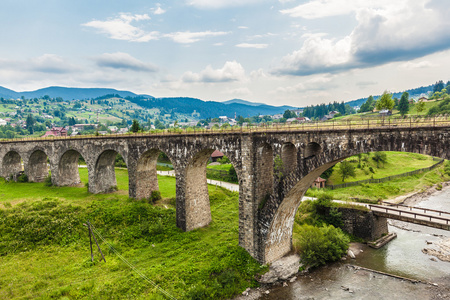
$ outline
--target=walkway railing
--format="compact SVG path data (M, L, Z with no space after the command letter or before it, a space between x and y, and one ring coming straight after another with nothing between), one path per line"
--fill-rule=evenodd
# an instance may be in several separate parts
M437 163L429 167L424 168L404 173L390 176L376 179L369 179L357 181L334 185L326 185L326 189L327 188L334 190L335 189L356 186L363 183L381 183L393 180L398 178L411 176L417 174L430 171L434 169L440 165L444 162L444 159L438 158L433 158L433 160L438 161Z
M402 214L406 217L411 217L414 219L421 220L425 220L430 222L434 222L440 224L444 224L449 225L450 223L450 218L446 218L423 213L420 213L406 210L402 210L397 208L393 208L388 206L373 205L369 204L370 205L367 205L370 210L375 211L373 212L379 211L396 216L402 216ZM449 213L443 212L440 213L448 214Z
M407 209L411 210L409 211L418 210L423 211L423 213L432 212L437 214L440 216L444 215L448 215L450 218L450 212L446 212L437 210L419 207L410 206L401 204L394 204L387 202L381 202L388 206L393 207L401 207Z
M220 134L234 134L258 132L296 132L327 131L367 130L372 130L377 129L384 130L389 129L438 128L450 127L450 119L447 115L437 117L421 117L399 118L394 117L383 119L362 118L357 120L331 120L324 122L313 122L294 124L282 124L278 123L241 126L236 126L224 128L213 128L209 129L201 128L175 128L160 130L151 130L147 132L118 134L96 135L88 135L65 137L31 137L11 139L2 139L0 142L9 142L32 141L37 140L41 141L48 140L48 141L74 139L99 138L107 138L116 137L127 138L151 136L193 135Z

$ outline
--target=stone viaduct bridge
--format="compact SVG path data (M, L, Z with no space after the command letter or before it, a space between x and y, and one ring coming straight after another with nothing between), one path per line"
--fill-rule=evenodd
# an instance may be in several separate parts
M291 251L294 217L303 195L321 173L343 159L356 154L375 151L401 151L419 153L449 159L450 126L437 128L424 126L413 128L392 128L278 131L255 132L237 132L155 135L135 135L92 137L65 138L8 141L0 142L0 175L6 177L23 169L31 181L42 181L50 170L53 184L59 186L79 185L78 160L80 154L86 162L89 176L89 191L93 193L107 193L112 191L116 185L114 163L117 153L122 155L127 165L129 177L129 196L137 199L149 197L152 191L158 189L156 170L157 157L161 150L172 160L176 177L176 212L177 226L183 230L188 231L208 225L212 221L206 179L206 165L211 154L216 148L228 156L236 170L239 181L239 244L261 263L270 263Z

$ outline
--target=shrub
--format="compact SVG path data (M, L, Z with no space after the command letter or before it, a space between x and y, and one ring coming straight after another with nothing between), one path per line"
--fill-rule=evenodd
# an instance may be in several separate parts
M154 190L153 192L152 190L150 197L148 198L148 202L150 203L154 203L162 198L161 195L160 191L158 190Z
M294 241L294 248L301 256L301 260L303 264L313 267L322 265L329 261L335 261L340 259L346 252L348 248L349 238L340 229L330 225L321 227L317 227L309 225L304 225L300 226L295 223L294 232L296 232L296 237Z
M444 170L447 175L450 175L450 161L446 161L444 165Z
M371 165L369 168L369 170L371 173L375 173L374 169L373 169Z
M51 180L51 175L49 175L45 178L44 182L44 186L51 187L49 186L53 186L52 179Z
M17 178L17 182L22 183L28 182L28 176L24 173L23 173Z

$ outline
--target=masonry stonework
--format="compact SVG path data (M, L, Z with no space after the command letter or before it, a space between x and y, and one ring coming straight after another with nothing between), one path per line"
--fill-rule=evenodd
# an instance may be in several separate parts
M211 217L206 181L206 166L209 155L215 150L219 150L229 158L236 170L239 182L239 244L261 263L269 263L283 256L291 250L294 217L302 197L313 182L321 173L338 162L354 154L378 151L401 151L425 154L449 159L449 128L403 128L300 131L235 132L158 135L125 135L120 137L70 138L6 141L0 142L0 176L7 177L23 169L35 181L42 181L51 170L52 183L58 186L75 185L80 182L78 171L78 158L83 156L88 172L90 193L104 193L113 191L116 185L114 162L117 154L122 155L127 166L129 181L129 196L138 199L147 198L158 186L156 174L156 159L159 151L165 152L173 164L176 180L176 202L177 226L186 231L209 225ZM281 157L282 167L274 162L277 157Z

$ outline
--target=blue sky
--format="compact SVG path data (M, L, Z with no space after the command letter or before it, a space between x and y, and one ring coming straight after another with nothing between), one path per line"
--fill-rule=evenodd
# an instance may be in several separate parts
M277 105L303 106L333 101L346 101L381 93L385 90L394 92L449 79L450 51L450 7L445 0L194 0L165 1L68 0L2 0L0 14L0 85L18 91L32 90L54 85L74 87L107 87L148 94L156 97L183 96L219 101L237 98Z

